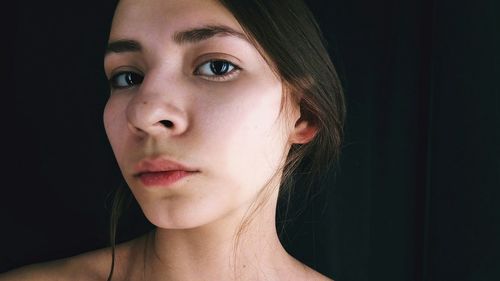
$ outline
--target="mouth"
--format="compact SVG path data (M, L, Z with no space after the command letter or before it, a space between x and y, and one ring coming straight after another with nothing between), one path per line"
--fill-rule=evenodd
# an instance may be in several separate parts
M155 175L164 175L168 174L170 175L176 174L184 173L188 174L196 172L199 172L199 170L169 159L165 157L157 157L153 158L147 158L139 162L134 168L134 177L140 177L144 175L151 177Z
M193 172L182 170L169 170L171 171L148 172L139 173L138 177L144 186L157 186L166 187L170 186L181 179L197 172Z

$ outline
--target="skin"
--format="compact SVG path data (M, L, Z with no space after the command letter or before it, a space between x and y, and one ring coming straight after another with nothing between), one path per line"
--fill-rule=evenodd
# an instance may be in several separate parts
M287 114L279 115L280 104L285 90L279 77L275 76L266 62L254 46L247 41L233 36L218 36L196 43L178 44L171 40L174 32L209 24L224 25L243 33L242 29L232 14L216 1L200 0L179 1L165 0L122 0L115 11L109 42L126 39L138 41L142 46L142 51L107 54L104 61L106 75L110 79L122 71L131 71L143 77L143 81L131 87L112 89L103 114L105 129L122 174L148 220L157 227L155 231L118 246L114 277L118 280L330 280L298 261L287 253L279 241L275 226L275 217L280 171L270 183L271 192L266 195L267 200L241 234L238 249L234 248L234 238L246 213L275 171L280 168L292 144L310 142L317 130L300 118L299 104L287 103ZM134 175L134 167L142 158L161 155L200 171L166 188L146 188ZM95 280L107 277L111 260L108 248L87 253L33 270L47 273L56 270L60 276L81 271L82 280ZM208 68L210 59L225 60L237 65L239 69L223 80L214 80L215 74ZM174 125L169 129L162 124L161 120L170 120Z

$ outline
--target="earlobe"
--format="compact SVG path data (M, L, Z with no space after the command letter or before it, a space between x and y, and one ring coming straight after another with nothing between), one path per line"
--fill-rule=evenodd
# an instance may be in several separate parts
M296 122L296 123L291 136L290 139L291 143L292 143L302 144L310 142L315 136L318 130L316 126L310 122L301 118Z

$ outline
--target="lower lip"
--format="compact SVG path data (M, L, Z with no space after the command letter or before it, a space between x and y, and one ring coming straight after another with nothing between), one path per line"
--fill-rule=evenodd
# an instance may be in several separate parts
M171 185L181 179L196 172L185 171L181 170L177 170L173 171L155 172L143 173L138 177L145 186L158 186L165 187Z

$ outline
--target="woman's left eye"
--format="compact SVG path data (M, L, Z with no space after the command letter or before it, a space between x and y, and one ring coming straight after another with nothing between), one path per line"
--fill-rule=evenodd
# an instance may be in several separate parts
M144 78L143 76L137 73L129 71L122 71L114 75L109 79L109 83L111 87L111 89L115 90L116 89L120 89L129 88L141 84Z
M228 61L224 60L211 60L198 66L194 74L197 75L203 76L210 80L223 81L231 80L231 78L239 72L240 68L236 65Z

